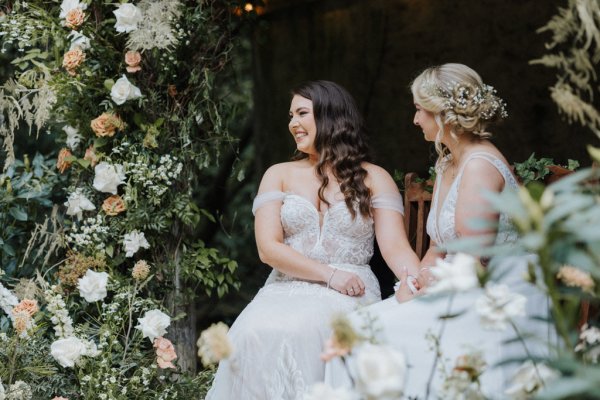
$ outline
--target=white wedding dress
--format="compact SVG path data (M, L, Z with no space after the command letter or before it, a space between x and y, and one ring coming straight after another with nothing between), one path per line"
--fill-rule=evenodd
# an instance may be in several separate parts
M503 394L513 373L520 364L511 363L500 367L494 365L506 359L524 357L525 351L522 344L518 342L505 343L517 335L510 329L502 332L483 330L474 306L476 299L482 295L481 288L454 294L450 304L450 297L434 297L426 295L401 304L393 297L352 313L350 318L355 328L382 344L390 345L405 354L408 367L405 379L405 398L424 400L431 374L435 368L429 391L429 399L451 399L442 390L445 375L439 369L444 368L448 373L454 366L457 358L473 350L481 351L487 364L487 369L480 378L482 390L488 399L502 399L507 397ZM533 334L527 341L527 350L535 355L547 354L548 324L530 319L531 316L547 316L548 306L546 298L540 290L523 280L530 257L512 257L503 261L494 271L494 275L503 276L498 282L507 284L513 292L521 293L527 297L527 317L515 318L515 322L523 334ZM437 204L442 171L438 171L437 185L427 223L427 232L434 241L441 246L457 238L455 227L455 210L462 173L461 169L442 204ZM327 364L325 382L334 387L351 386L347 369L338 358ZM517 188L517 182L507 166L499 159L488 153L479 152L472 154L462 167L471 159L478 158L487 160L498 169L505 181L504 190ZM500 215L497 242L510 241L513 235L506 215ZM432 341L426 338L431 334L437 336L443 330L439 347L441 357L436 364ZM465 311L460 316L443 321L439 317ZM364 330L365 321L375 321L369 325L368 332ZM351 356L347 362L354 362Z
M347 314L359 307L381 300L379 284L368 263L373 254L374 230L372 218L362 218L359 213L354 220L344 202L332 204L323 217L321 226L319 213L311 202L297 194L278 192L267 192L257 196L254 202L253 212L269 201L282 201L280 213L284 234L284 242L297 251L310 258L359 275L366 287L365 294L360 297L351 297L327 288L324 284L302 280L284 274L274 269L264 285L249 305L244 309L230 329L229 336L235 350L231 358L220 362L213 385L207 396L208 400L299 400L311 385L324 379L325 363L319 358L325 342L331 334L330 322L335 314ZM382 195L372 199L372 208L385 208L403 212L400 195Z

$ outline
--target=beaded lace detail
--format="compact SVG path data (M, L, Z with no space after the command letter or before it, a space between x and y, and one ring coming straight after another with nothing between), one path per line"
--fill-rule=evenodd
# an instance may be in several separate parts
M471 160L475 158L483 159L493 164L503 177L505 182L504 190L513 189L517 188L518 184L508 166L501 160L489 153L482 152L478 152L470 155L468 159L463 163L442 204L438 206L439 194L441 183L442 174L439 170L436 180L436 189L427 221L427 234L439 245L458 238L455 227L455 213L458 196L458 190L466 164ZM496 238L496 243L502 243L508 241L513 240L515 234L512 229L507 215L501 214L499 217L499 226Z

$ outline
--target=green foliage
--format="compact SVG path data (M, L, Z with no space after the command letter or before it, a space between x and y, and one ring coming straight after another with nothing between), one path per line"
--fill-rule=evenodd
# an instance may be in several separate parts
M47 158L37 153L31 161L27 155L24 161L16 160L0 177L0 224L3 228L0 233L0 262L4 269L9 275L20 276L30 275L34 272L35 259L41 255L39 252L24 260L27 251L31 233L39 226L45 225L48 217L56 201L63 198L62 189L66 182L65 177L55 173L56 160L52 158ZM25 265L17 272L17 266L20 261Z
M523 162L514 162L515 173L521 181L523 185L527 185L531 182L536 181L543 181L551 172L548 168L549 166L556 165L553 159L548 157L536 158L533 152L528 159ZM563 167L572 171L579 167L579 162L576 160L569 159L567 165Z

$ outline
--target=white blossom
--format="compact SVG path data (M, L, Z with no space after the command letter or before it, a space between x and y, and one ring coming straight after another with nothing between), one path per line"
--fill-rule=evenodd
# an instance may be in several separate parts
M78 0L63 0L61 4L61 11L59 17L59 18L64 19L69 11L70 11L76 8L81 8L79 9L83 10L87 9L87 4L83 3Z
M140 232L136 230L129 233L124 235L123 242L124 247L126 252L126 257L132 257L140 248L144 248L148 249L150 246L149 242L146 240L144 232Z
M315 383L304 395L303 400L358 400L359 398L358 394L348 389L343 387L337 388L333 388L324 383Z
M70 194L66 202L64 203L67 208L66 214L71 216L76 215L80 220L82 217L82 211L88 211L93 210L96 208L92 202L84 195L81 188L77 188L74 192Z
M88 269L83 277L78 280L78 287L80 294L86 301L90 303L104 299L107 294L107 286L109 275L105 272L96 272Z
M23 381L18 380L8 387L6 394L6 400L28 400L32 399L33 393L31 389L30 385Z
M93 183L93 187L97 190L101 192L116 194L118 186L124 183L126 177L124 171L123 166L119 164L110 164L106 162L100 162L95 168L95 175Z
M477 260L472 256L462 253L458 253L452 257L450 261L443 260L439 258L436 261L436 266L430 269L437 281L427 289L429 293L435 293L461 291L469 290L478 286L478 280L476 272L476 266Z
M80 357L86 354L87 347L85 342L74 336L62 339L59 339L52 343L51 348L51 354L60 365L64 367L74 367L75 363L80 359Z
M51 315L51 321L54 325L55 334L59 338L65 338L73 335L73 331L72 320L68 313L65 302L60 294L55 292L52 290L46 290L45 297L47 304L46 309Z
M532 360L527 360L516 372L512 380L512 385L505 390L505 394L512 399L521 400L525 400L531 398L548 382L559 377L559 373L542 363L533 364Z
M68 125L63 126L63 130L67 135L66 143L68 147L72 150L76 150L82 138L82 137L79 133L78 129Z
M119 32L123 32L127 33L137 29L137 24L142 21L143 16L140 10L134 4L128 3L124 3L119 6L117 10L113 11L113 12L116 17L115 29Z
M136 99L142 96L140 89L134 85L130 83L126 76L124 75L117 80L111 89L111 97L114 102L118 105L122 105L128 100Z
M156 309L145 312L144 317L138 319L138 324L135 328L141 331L144 337L148 337L152 343L155 338L162 336L167 333L166 329L170 324L171 320L169 316L157 309Z
M480 316L481 325L484 329L493 330L505 330L509 325L511 319L515 317L525 315L525 307L527 300L525 296L517 293L512 293L507 285L503 284L495 284L490 282L486 286L484 295L477 299L475 304L476 310Z
M9 290L0 283L0 307L6 314L10 316L12 312L13 307L16 306L19 302L18 298Z
M404 355L391 347L379 345L375 345L367 342L358 347L355 361L356 375L356 389L370 399L387 400L398 399L402 397L407 366Z
M91 48L90 38L77 31L73 30L72 30L68 36L69 37L71 41L70 50L72 50L76 47L78 47L85 51Z

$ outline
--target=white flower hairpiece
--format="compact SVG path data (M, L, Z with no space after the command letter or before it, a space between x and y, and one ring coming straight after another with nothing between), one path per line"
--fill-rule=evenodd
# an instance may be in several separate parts
M459 115L463 115L474 114L482 120L491 120L496 118L503 119L507 117L506 104L504 100L497 96L497 92L495 88L489 85L484 84L480 86L475 86L457 82L453 82L445 87L436 84L432 82L425 82L423 86L425 90L429 95L441 97L445 99L444 106L444 111L452 111Z

